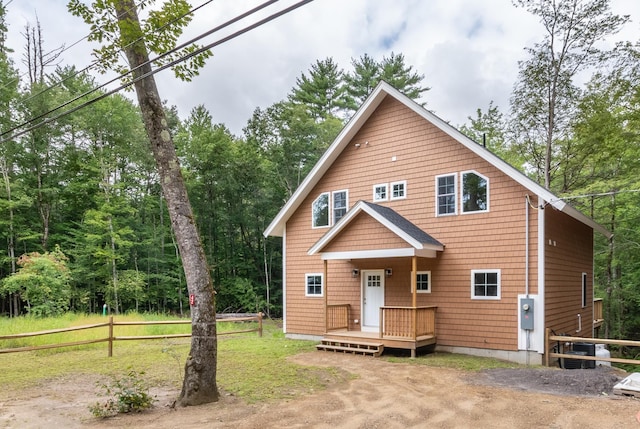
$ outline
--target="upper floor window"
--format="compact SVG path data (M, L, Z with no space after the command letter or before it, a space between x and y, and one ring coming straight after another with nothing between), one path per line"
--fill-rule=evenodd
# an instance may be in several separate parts
M500 270L472 270L471 275L471 290L473 299L500 299Z
M388 198L387 189L387 185L386 183L384 184L378 184L373 186L373 200L374 202L381 201L386 201Z
M323 296L323 275L318 273L314 273L310 274L306 274L306 283L305 296Z
M416 289L418 293L431 293L431 285L430 278L431 280L431 275L430 271L419 271L416 275Z
M448 215L456 213L456 176L454 173L449 175L437 176L436 179L437 210L437 215Z
M461 205L463 213L478 212L488 211L488 205L489 201L488 194L488 179L485 177L473 171L461 172L462 186L462 198Z
M327 192L319 195L317 199L313 202L312 207L312 226L315 228L321 227L325 227L329 226L329 193Z
M400 181L398 182L393 182L390 184L391 190L391 196L390 196L392 200L397 199L401 199L406 198L406 181Z
M338 191L333 192L333 224L337 223L346 213L348 208L348 194L346 190Z

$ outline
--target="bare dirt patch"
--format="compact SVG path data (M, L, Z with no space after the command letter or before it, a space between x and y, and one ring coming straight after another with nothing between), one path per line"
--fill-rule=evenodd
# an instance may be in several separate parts
M389 428L429 427L442 428L513 428L517 427L574 428L640 428L636 416L640 410L640 401L629 397L614 396L610 394L612 383L621 377L610 371L542 369L492 370L476 373L401 363L390 363L380 359L322 352L312 352L292 357L296 363L321 367L337 367L355 375L355 379L329 385L327 389L294 399L255 404L249 404L231 395L223 394L220 402L197 407L173 409L168 406L179 392L166 389L152 390L158 400L155 407L147 412L99 420L90 415L87 406L96 401L95 379L84 378L59 380L9 395L6 390L0 397L0 428L174 428L179 427L184 429L205 427L226 428Z

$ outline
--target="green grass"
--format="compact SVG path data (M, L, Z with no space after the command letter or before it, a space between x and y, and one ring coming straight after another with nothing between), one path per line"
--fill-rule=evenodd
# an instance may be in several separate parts
M387 356L382 358L389 362L400 363L408 363L414 365L419 365L433 367L449 368L467 371L478 371L486 369L503 368L516 368L524 366L511 362L491 358L441 352L429 353L431 354L420 355L414 359L409 359L405 357Z
M190 347L190 338L157 340L119 341L114 343L112 358L107 357L107 344L103 343L38 351L0 354L0 401L10 397L13 392L57 379L66 380L80 378L101 381L133 371L144 372L145 381L152 386L166 386L179 392L184 374L184 366ZM264 333L262 338L256 333L244 333L218 337L217 383L223 392L237 396L250 403L297 397L350 379L354 376L338 368L323 368L298 365L288 360L289 356L314 350L315 342L286 339L277 324L268 320L263 323ZM407 355L382 357L388 362L476 371L489 368L514 367L519 365L494 359L444 353L430 353L410 360ZM106 321L104 317L69 314L55 319L38 319L30 318L0 319L0 335L48 330L72 326L82 326ZM154 335L189 331L189 325L163 325L159 326L128 326L115 328L117 336ZM50 344L57 338L59 342L77 341L91 334L97 338L106 337L106 328L98 328L99 332L81 331L32 338L18 341L21 347L25 345ZM174 320L167 316L129 314L115 318L116 321L153 320ZM251 323L236 324L228 322L219 322L218 332L228 332L251 327ZM7 341L0 341L0 349L12 347Z
M130 368L145 373L145 380L155 386L169 386L179 391L184 373L184 366L190 347L190 338L163 340L119 341L114 343L112 358L107 357L107 347L105 343L27 352L0 354L0 398L14 390L32 387L47 381L80 377L100 379L127 373ZM328 384L343 380L347 377L337 369L301 366L287 361L287 357L302 352L314 350L314 342L287 340L274 322L265 321L263 338L256 333L245 333L226 336L222 335L218 338L217 382L221 389L251 402L294 397L322 388ZM28 318L0 319L0 335L14 333L40 331L72 326L82 326L105 321L99 316L68 315L57 319L32 319ZM164 325L160 326L134 326L116 327L116 335L154 335L179 330L189 329L189 325ZM100 328L101 332L92 334L88 331L75 331L67 333L58 340L68 342L86 338L91 335L106 337L106 328ZM231 322L221 322L218 326L219 333L249 328L257 324L251 323L235 324ZM117 317L115 321L151 320L162 320L161 316L126 315ZM29 345L52 343L60 334L30 338ZM5 344L9 341L0 341L0 348L16 347Z

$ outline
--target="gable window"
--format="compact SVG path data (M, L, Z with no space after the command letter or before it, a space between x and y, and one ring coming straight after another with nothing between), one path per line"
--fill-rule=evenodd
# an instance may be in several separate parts
M583 308L587 307L587 273L582 273L582 306Z
M322 194L312 203L312 225L314 228L325 227L329 226L329 193L327 192Z
M306 285L305 296L323 296L323 275L318 273L311 273L306 275Z
M455 173L450 175L436 176L437 213L437 215L447 215L456 214L456 177Z
M471 289L472 299L500 299L500 270L472 270L471 275Z
M333 223L336 223L346 214L348 205L348 195L346 189L341 191L337 191L333 192Z
M390 184L391 192L390 199L393 200L398 199L402 199L406 198L406 181L401 181L397 182L393 182Z
M488 179L485 177L473 171L461 172L462 188L462 192L461 205L463 213L482 212L488 211Z
M419 271L416 275L416 289L418 293L431 293L431 282L430 284L431 275L430 271Z
M386 183L384 184L378 184L373 186L373 200L374 202L379 201L386 201L388 198L387 189L387 185Z

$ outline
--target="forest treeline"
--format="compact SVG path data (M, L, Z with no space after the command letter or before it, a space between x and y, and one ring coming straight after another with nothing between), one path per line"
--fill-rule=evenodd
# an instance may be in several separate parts
M188 312L186 283L154 163L137 105L118 93L17 136L3 133L0 148L0 237L4 250L0 256L0 315L13 316L22 314L51 315L66 311L100 312L104 303L113 311ZM598 221L614 234L611 239L596 235L595 294L605 299L605 335L640 339L640 141L640 40L605 45L631 20L611 13L608 0L571 0L551 8L552 2L521 1L513 2L541 19L540 41L526 48L528 58L521 62L509 105L504 110L492 103L471 113L466 124L456 124L462 131ZM282 100L264 109L256 108L240 135L235 135L223 124L217 123L204 106L195 107L184 120L170 103L165 106L216 289L217 311L264 311L278 317L282 308L281 239L263 238L263 231L371 90L383 79L429 109L429 79L414 69L399 52L377 58L364 54L341 66L330 57L318 60L298 77ZM76 97L70 106L79 106L88 98L81 96L98 85L95 77L71 64L57 65L55 53L43 52L40 24L25 29L25 53L10 52L5 45L4 7L0 7L0 132L33 120ZM21 77L13 60L22 57L28 72Z

